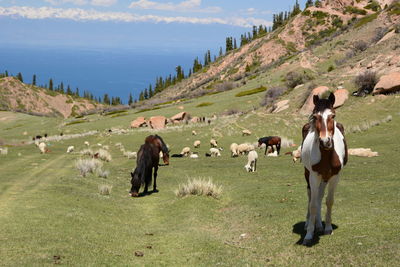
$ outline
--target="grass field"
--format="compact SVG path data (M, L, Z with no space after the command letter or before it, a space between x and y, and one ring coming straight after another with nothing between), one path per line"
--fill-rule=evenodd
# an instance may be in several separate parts
M123 135L99 135L50 143L51 153L42 156L34 145L10 146L8 155L0 155L0 266L30 266L60 264L86 266L131 266L261 266L266 265L289 266L319 265L336 266L396 266L400 259L400 196L398 174L400 114L398 109L399 99L394 96L373 102L373 111L370 104L372 98L354 99L338 110L337 119L349 127L392 116L392 120L346 136L350 147L369 147L380 153L378 158L351 157L339 183L333 210L334 236L319 236L311 248L298 245L305 233L303 227L306 210L306 189L301 163L293 164L290 157L283 155L277 158L260 157L257 173L246 173L243 166L247 163L246 157L230 159L228 149L231 142L255 142L260 135L279 134L292 139L298 144L300 140L300 128L306 119L294 113L292 105L287 113L271 115L253 111L239 117L234 116L220 119L209 126L203 125L173 127L159 133L170 146L173 153L178 153L183 146L192 146L194 140L202 140L199 159L172 159L170 166L160 167L158 185L160 192L143 197L132 199L128 194L130 187L130 172L135 166L135 160L125 158L113 144L121 141L127 150L136 151L151 130L135 130ZM89 122L67 126L63 120L51 118L37 118L15 113L1 112L0 136L5 142L14 143L28 139L31 134L49 129L49 133L68 132L82 132L95 129L103 130L113 127L127 127L134 116L151 116L156 110L134 115L132 110L125 116L112 118L98 115L87 116ZM110 176L106 179L91 175L83 178L75 168L75 161L80 158L79 153L66 154L66 148L73 144L78 152L87 139L95 150L97 142L109 146L114 161L104 164L103 169L110 170ZM190 178L209 177L224 189L219 199L193 196L182 198L175 197L174 191ZM224 95L208 96L183 104L193 115L197 115L195 106L209 100L216 104L200 109L210 114L229 106L229 96L234 102L235 89L225 99L223 108L218 106ZM224 148L221 158L202 158L209 148L208 140L214 136ZM99 185L109 185L113 187L110 196L99 195ZM171 115L178 112L177 104L157 110ZM259 95L240 97L243 103L258 101ZM249 137L241 137L241 131L246 127L256 133ZM190 135L193 128L198 132L198 136ZM135 256L135 252L143 252L143 257ZM242 107L245 112L251 103Z

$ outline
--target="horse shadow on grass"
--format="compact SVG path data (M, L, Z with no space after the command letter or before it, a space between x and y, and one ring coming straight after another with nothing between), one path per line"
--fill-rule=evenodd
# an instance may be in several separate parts
M143 192L139 193L138 196L139 197L149 196L155 193L158 193L159 191L160 190L152 191L154 190L150 191L146 192L148 193Z
M294 244L301 245L302 245L307 231L304 229L305 225L305 221L301 221L303 222L299 222L293 225L292 232L296 234L300 235L300 236L299 240ZM307 245L307 247L311 247L319 243L320 237L324 235L323 233L315 233L313 239L311 243ZM337 225L333 224L332 225L333 230L337 229L338 227ZM323 227L325 227L325 223L323 221Z

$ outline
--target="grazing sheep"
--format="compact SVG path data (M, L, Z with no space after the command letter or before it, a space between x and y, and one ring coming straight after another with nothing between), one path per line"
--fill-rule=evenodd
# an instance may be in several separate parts
M237 143L233 143L230 145L231 157L237 157L238 155L238 145Z
M102 147L102 144L100 143L98 143L97 146Z
M210 142L211 147L215 148L218 147L218 144L216 140L215 139L211 139Z
M256 170L256 165L258 157L258 153L254 150L253 150L249 152L248 157L248 163L244 166L248 173L249 172L255 172Z
M109 146L108 145L104 145L101 147L105 150L109 150Z
M137 158L137 152L135 152L127 151L122 154L129 159L133 158L133 159Z
M108 151L103 149L99 149L97 153L94 154L94 158L97 158L107 162L110 162L112 159L111 155Z
M190 157L191 158L195 159L199 158L198 154L191 154Z
M8 148L0 148L0 155L7 155L8 153Z
M184 147L181 152L180 154L186 157L190 155L190 147Z
M250 144L246 143L244 143L239 145L238 146L237 151L238 155L241 155L249 153L252 150L254 150L254 146Z
M212 157L220 157L221 155L220 150L216 148L210 148L210 153Z
M287 152L284 154L291 155L292 157L292 159L295 164L299 158L301 161L301 146L300 146L297 148L298 149L291 152Z
M278 157L278 152L275 145L274 145L272 149L274 152L270 153L267 154L267 157Z
M74 151L74 146L69 146L67 149L67 153L70 153Z
M197 133L194 129L192 132L192 135L196 136L197 134Z
M251 131L246 129L242 131L242 136L250 136L251 135Z
M45 153L48 152L47 146L46 143L42 142L40 143L39 143L38 147L42 155L43 154Z
M87 141L85 141L84 144L85 145L88 147L90 146L90 143Z
M363 157L374 157L378 156L378 152L375 152L370 149L372 148L356 148L354 149L348 149L348 154L351 155Z
M195 149L196 148L199 148L201 143L201 141L200 140L196 140L193 145Z

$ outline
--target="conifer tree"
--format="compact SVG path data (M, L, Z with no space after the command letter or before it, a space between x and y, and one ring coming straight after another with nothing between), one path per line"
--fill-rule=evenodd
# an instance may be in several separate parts
M33 75L32 84L34 86L36 86L36 75L35 74Z
M148 99L148 92L147 88L144 90L143 97L144 95L144 99Z
M152 90L152 86L150 83L149 88L149 98L150 98L154 96L153 88Z
M317 0L316 0L314 5L316 6L314 7L321 7L321 1Z
M109 105L110 105L110 99L108 95L109 94L104 94L103 101L104 104Z
M53 80L51 79L50 78L49 83L48 89L52 91L53 91Z
M306 8L313 6L314 4L313 0L307 0L306 4L305 5Z
M133 101L133 98L131 92L129 95L128 105L132 105Z
M5 72L5 77L8 77L9 75L7 69Z
M79 88L77 87L75 91L75 96L80 97ZM68 86L69 88L69 85Z
M219 56L220 58L223 54L223 50L221 46L219 52Z
M21 73L20 71L17 75L17 79L21 81L22 82L23 82L23 78Z
M139 101L143 101L145 98L144 97L144 93L145 92L141 91L139 97Z
M64 92L64 86L63 82L61 82L60 87L60 91L63 92Z
M237 42L235 37L234 40L233 49L236 50L237 48Z

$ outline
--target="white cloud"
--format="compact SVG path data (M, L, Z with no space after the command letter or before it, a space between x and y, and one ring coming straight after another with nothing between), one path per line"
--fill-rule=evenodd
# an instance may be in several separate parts
M43 7L39 8L23 6L15 6L11 7L0 7L0 16L19 17L30 19L67 19L77 21L100 21L123 22L136 22L165 23L179 23L202 24L204 25L209 24L219 24L236 26L241 27L249 27L261 24L269 26L272 24L266 20L249 17L245 18L236 17L230 18L212 18L214 17L204 18L189 17L177 16L173 17L152 15L140 15L124 12L102 12L94 10L86 10L78 8L71 8L67 9L48 7Z
M241 10L241 12L243 12L248 15L265 15L272 14L273 12L269 10L259 10L255 8L252 7L244 10Z
M129 6L130 8L158 10L171 11L187 12L188 11L196 12L217 13L223 10L219 7L209 7L201 8L202 0L188 0L175 4L170 2L166 3L162 3L146 0L138 0L140 1L132 2Z
M116 0L92 0L91 3L92 5L99 6L109 6L113 5L118 1Z
M45 2L47 2L53 5L58 5L66 3L70 3L76 5L83 5L87 4L87 1L85 0L45 0Z

